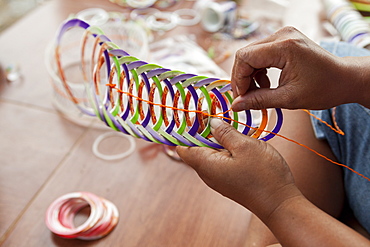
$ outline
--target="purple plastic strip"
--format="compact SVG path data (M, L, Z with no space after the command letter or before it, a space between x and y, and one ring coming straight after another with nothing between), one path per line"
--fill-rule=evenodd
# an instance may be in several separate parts
M231 91L232 90L231 85L232 84L228 84L219 89L220 94L221 93L224 93L228 91Z
M105 35L103 34L98 36L101 41L105 43L106 42L111 42L111 40ZM101 42L100 44L102 44Z
M250 129L249 125L250 127L252 124L252 119L251 112L248 110L245 111L246 117L246 124L242 132L243 134L247 135Z
M273 130L271 131L272 133L270 133L266 136L260 139L260 140L267 141L274 137L276 135L272 134L274 133L277 134L280 130L282 126L283 122L283 117L282 110L280 108L276 108L277 120L276 124Z
M140 124L145 128L147 126L151 118L151 115L150 108L148 107L146 116L145 117L142 123ZM147 90L148 96L150 92L150 84L148 79L145 73L142 73L141 75L145 84Z
M134 61L127 65L129 70L131 70L136 69L136 68L147 64L146 62L142 61Z
M120 49L112 49L114 50L110 50L109 53L110 54L114 56L119 56L117 57L126 56L130 56L128 53Z
M115 118L107 108L107 112L106 110L108 116L116 128L120 130L122 132L126 134L129 134L122 126Z
M107 71L107 75L110 75L111 69L111 63L110 59L109 54L106 49L104 52L104 53L106 64Z
M201 142L209 146L214 148L223 149L224 147L210 140L205 138L197 133L196 133L194 137Z
M99 95L95 92L95 93L91 92L93 93L93 97L95 102L96 107L98 111L98 113L103 122L107 125L108 125L108 124L105 118L102 110L99 103L100 102ZM93 82L90 83L90 88L93 88L94 90L95 91L95 87Z
M136 135L138 135L140 138L150 142L151 142L153 141L149 139L138 130L133 123L129 120L127 121L125 121Z
M126 64L123 64L121 65L123 69L126 76L127 89L128 87L129 89L130 83L130 76L129 71ZM128 117L130 113L130 102L131 101L127 100L126 108L124 113L123 113L121 117L125 122Z
M220 80L216 78L207 78L199 81L195 84L194 85L195 88L198 88L202 86L207 85L215 81Z
M226 111L228 110L227 104L221 93L216 89L218 88L215 88L211 90L215 95L221 104L222 108L222 112L226 112L223 115L225 118L231 118L228 111L227 113ZM242 132L243 134L247 134L249 132L250 128L248 126L252 126L251 125L252 121L252 119L250 111L245 111L247 117L247 121L246 125L243 130ZM230 123L230 120L224 119L224 121Z
M175 93L173 88L168 79L164 79L163 81L168 89L169 89L170 95L173 102L174 98ZM175 119L173 114L172 116L171 123L169 125L166 129L165 131L170 134L172 131L175 125Z
M179 141L183 143L188 146L197 146L197 145L191 142L181 135L179 134L175 131L171 132L173 133L169 133L173 136Z
M103 102L104 102L103 104L106 109L107 109L109 108L110 100L111 99L109 89L108 91L109 87L107 85L106 87L105 94Z
M192 85L189 85L187 88L189 92L190 92L193 97L192 97L194 101L195 109L197 109L198 105L198 98L199 98L196 92L196 91ZM194 120L194 122L192 126L188 132L191 136L194 136L197 132L199 128L199 121L197 117L195 117Z
M170 83L173 85L177 83L178 82L185 80L189 78L191 78L195 76L196 76L198 75L190 74L183 74L176 76L170 80Z
M162 143L170 146L176 146L176 145L160 135L160 134L153 130L151 127L147 126L144 128L151 134L153 138Z
M87 23L81 20L77 19L73 19L69 20L63 24L62 25L62 26L57 37L57 43L60 44L61 40L62 37L67 30L73 27L78 26L84 29L86 29L90 27L91 26Z
M89 111L82 107L78 105L75 106L84 114L94 117L96 117L96 114L93 112Z
M147 73L147 77L149 78L153 78L151 77L156 76L168 71L172 71L171 70L163 68L157 68L159 69L154 69L147 72L145 73Z
M221 94L217 89L218 88L213 88L211 91L213 92L219 101L221 105L222 111L223 112L225 112L223 115L225 118L230 118L230 116L228 112L226 112L228 110L227 104L225 100ZM227 122L230 123L230 120L228 120L225 119L223 120Z

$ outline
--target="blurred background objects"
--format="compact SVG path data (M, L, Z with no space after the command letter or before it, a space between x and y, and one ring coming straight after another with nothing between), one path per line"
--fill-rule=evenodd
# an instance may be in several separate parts
M48 0L0 0L0 32L2 31L18 20L20 18L36 7L40 4L47 1Z

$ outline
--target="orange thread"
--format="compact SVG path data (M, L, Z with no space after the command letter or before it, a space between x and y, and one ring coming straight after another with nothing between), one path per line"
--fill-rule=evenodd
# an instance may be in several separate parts
M338 125L337 126L336 117L336 107L334 107L332 111L332 117L335 128L340 130L341 131ZM342 132L344 136L344 132L342 130Z
M182 109L175 107L152 102L136 96L131 93L123 91L117 88L115 84L105 84L108 86L115 89L120 93L122 93L141 101L145 102L149 104L162 107L169 108L176 111L190 112L197 113L205 115L209 117L216 117L231 121L233 121L252 129L257 130L260 128L253 127L228 117L220 116L232 110L230 109L222 113L214 114L210 114L206 112L200 110L196 110ZM263 132L269 133L284 139L288 141L296 144L312 152L330 162L334 164L345 168L369 181L370 181L370 178L369 178L346 165L335 161L331 159L311 148L305 145L294 140L274 132L267 130L263 130ZM320 121L326 124L330 128L336 132L340 132L344 134L338 127L339 131L324 121L310 113L308 110L303 110Z
M332 130L337 133L341 135L344 135L345 134L339 127L336 122L335 117L335 109L334 107L333 114L333 120L335 128L330 125L330 124L314 115L315 114L310 113L307 109L302 110L314 118L321 122L327 126Z

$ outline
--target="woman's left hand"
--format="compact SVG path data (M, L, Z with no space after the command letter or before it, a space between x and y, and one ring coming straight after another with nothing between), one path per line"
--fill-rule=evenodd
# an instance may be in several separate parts
M244 206L260 217L266 217L285 200L297 195L302 195L294 183L293 177L287 164L280 154L269 144L241 134L230 125L219 119L213 118L211 122L212 133L219 143L225 147L225 150L217 150L201 147L177 147L177 152L184 162L194 168L204 182L209 186L223 195L235 201Z

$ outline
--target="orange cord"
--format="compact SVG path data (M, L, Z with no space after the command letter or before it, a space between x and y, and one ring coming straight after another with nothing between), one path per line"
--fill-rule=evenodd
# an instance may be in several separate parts
M313 114L308 111L309 110L304 109L303 111L304 111L308 114L313 117L327 126L332 130L337 133L341 135L344 135L345 134L338 126L336 122L335 115L335 107L333 110L333 121L335 128L333 127L325 121L317 117Z
M344 132L341 130L340 129L338 125L337 126L336 117L336 107L334 107L332 111L332 117L335 128L343 133L344 136Z

